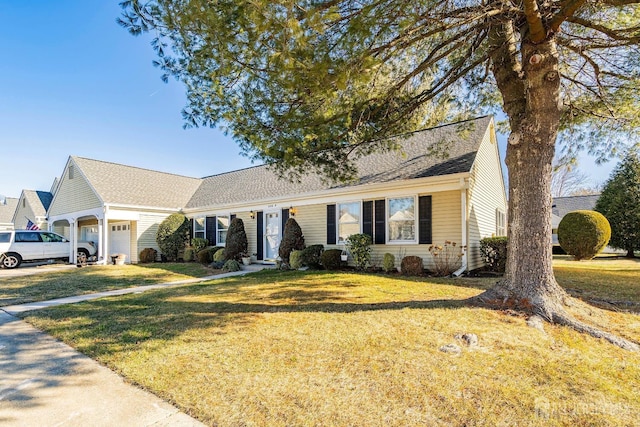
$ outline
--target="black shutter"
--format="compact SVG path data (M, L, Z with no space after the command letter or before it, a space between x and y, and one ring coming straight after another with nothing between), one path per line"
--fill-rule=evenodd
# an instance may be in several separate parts
M333 205L327 205L327 244L336 244L336 205L332 204Z
M432 244L432 196L420 196L419 199L418 209L419 221L419 244Z
M256 214L257 232L257 243L256 241L257 246L256 250L257 256L257 260L264 260L264 247L263 224L263 212L259 210Z
M233 219L237 218L236 217L236 214L231 214L230 217L230 222L234 220Z
M386 244L386 202L383 198L382 200L375 200L374 225L374 244Z
M282 211L282 221L281 236L283 236L286 223L289 218L290 214L289 213L289 209L287 208L283 208Z
M206 233L206 239L208 240L208 244L212 246L216 246L216 234L217 220L215 216L211 217L206 217L205 229Z
M194 219L192 218L188 218L190 230L190 236L192 240L195 236L194 225Z
M364 201L362 205L363 230L363 234L366 234L372 237L372 242L374 234L373 231L373 201Z

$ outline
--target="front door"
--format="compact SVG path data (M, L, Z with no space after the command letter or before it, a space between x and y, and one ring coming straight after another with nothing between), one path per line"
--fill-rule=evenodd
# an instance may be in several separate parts
M266 260L273 260L277 259L281 236L281 226L280 215L278 211L265 213L265 227L264 236L265 252L264 250Z

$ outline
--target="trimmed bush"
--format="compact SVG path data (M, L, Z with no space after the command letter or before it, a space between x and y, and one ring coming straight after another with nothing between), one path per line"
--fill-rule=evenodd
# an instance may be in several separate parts
M452 241L445 241L444 245L432 245L429 247L429 251L433 258L434 265L433 274L440 277L449 276L462 266L462 259L465 248Z
M190 247L191 248L186 248L183 255L183 260L186 262L190 262L194 261L195 256L195 252L194 248Z
M222 268L223 271L229 272L233 272L238 271L241 269L240 265L238 261L233 259L230 259L225 262Z
M350 235L347 239L347 243L357 269L362 270L366 269L370 265L371 259L371 250L370 246L372 243L371 235L359 233Z
M591 259L601 251L607 244L611 235L611 228L607 219L601 214L594 211L581 210L570 212L563 217L558 227L558 238L560 246L569 254L574 256L575 260Z
M321 263L324 268L328 270L336 270L340 269L342 265L341 257L342 249L328 249L323 252L321 256Z
M247 237L242 219L238 218L234 218L231 222L227 231L227 235L225 244L224 253L225 260L240 260L242 254L247 252L248 244Z
M397 271L395 265L395 257L394 255L389 253L385 253L383 256L382 267L383 271L389 273L393 271Z
M142 263L151 263L156 261L157 257L157 252L155 249L151 248L145 248L140 252L139 257L139 262Z
M176 213L169 216L162 221L159 226L156 235L156 241L161 251L169 261L177 261L179 252L183 251L189 239L190 229L190 225L189 220L182 214Z
M301 250L293 250L290 255L290 257L289 264L291 269L298 269L302 267L303 266L302 261L302 255L303 251Z
M284 228L283 237L279 247L279 255L283 263L289 264L290 253L294 250L303 250L305 247L303 234L301 229L297 222L294 218L289 218L286 223Z
M507 256L507 237L502 236L498 237L488 237L480 240L480 249L482 257L488 270L501 273L505 272Z
M214 262L224 262L226 259L225 253L225 249L224 248L220 248L214 252L212 258Z
M321 261L321 257L324 251L324 247L322 244L312 245L302 250L302 263L303 265L313 269L318 269L322 267Z
M212 260L211 251L207 248L200 250L196 255L198 261L202 264L206 265L212 262Z
M208 246L208 240L203 238L193 238L191 242L191 246L193 247L195 253L197 253L204 249Z
M423 262L422 258L417 256L405 256L401 262L401 273L404 275L413 276L417 276L422 275L424 271Z

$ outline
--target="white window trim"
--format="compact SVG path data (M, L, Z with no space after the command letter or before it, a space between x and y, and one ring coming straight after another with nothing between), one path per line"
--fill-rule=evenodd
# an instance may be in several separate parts
M346 245L346 239L341 242L340 239L340 224L339 220L340 216L340 211L339 206L343 204L351 204L358 203L360 207L359 224L359 233L363 232L363 200L353 200L351 201L344 201L336 203L336 245Z
M225 247L226 245L226 240L225 238L225 242L220 242L219 239L218 218L221 217L227 217L229 222L228 226L227 227L227 232L231 222L231 213L221 213L219 214L215 214L216 220L215 230L216 246ZM206 220L205 222L205 230L206 228Z
M196 233L203 233L203 235L201 238L205 238L206 240L206 216L202 215L204 216L198 216L193 218L193 234L194 238L200 238L196 236ZM202 230L196 230L197 219L198 220L199 219L202 218L203 220L203 226Z
M386 244L391 245L417 245L418 243L419 230L418 205L418 197L417 193L412 195L401 195L390 197L385 198L385 234ZM389 202L392 199L403 199L407 198L414 198L414 240L390 240L389 219L390 215Z

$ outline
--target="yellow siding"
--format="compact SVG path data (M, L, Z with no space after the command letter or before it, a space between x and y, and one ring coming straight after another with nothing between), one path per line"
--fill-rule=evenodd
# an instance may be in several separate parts
M155 248L160 254L160 250L156 242L156 235L159 224L170 214L159 214L141 213L138 221L131 221L131 262L135 263L138 262L139 253L146 248Z
M248 251L250 255L257 253L257 220L255 219L252 220L250 217L250 212L233 212L237 218L242 219L247 237L248 243Z
M14 227L16 229L25 229L28 219L32 221L42 229L45 230L47 229L48 225L47 221L39 221L32 209L30 204L26 203L24 208L22 205L22 199L21 199L16 209Z
M80 172L80 169L75 165L74 179L69 179L68 169L66 169L56 195L50 207L49 212L50 216L58 215L102 207L102 203Z
M496 210L500 209L507 213L507 202L503 184L503 180L496 143L491 137L491 132L488 131L481 145L477 155L470 175L468 195L468 234L469 238L468 263L469 271L484 266L479 249L479 241L485 237L490 237L496 233Z

